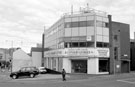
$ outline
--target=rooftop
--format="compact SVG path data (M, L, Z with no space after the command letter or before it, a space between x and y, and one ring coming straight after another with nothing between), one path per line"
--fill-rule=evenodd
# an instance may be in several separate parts
M80 11L73 11L73 10L70 12L64 14L63 16L65 17L75 15L83 15L90 14L94 15L94 14L98 15L107 16L107 12L102 11L91 8L87 7L85 8L80 8Z

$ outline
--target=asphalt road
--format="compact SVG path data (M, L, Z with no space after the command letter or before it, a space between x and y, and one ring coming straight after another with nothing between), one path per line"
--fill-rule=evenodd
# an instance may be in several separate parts
M33 79L32 78L30 79L22 79L14 80L7 78L9 79L4 79L0 78L1 79L0 82L0 87L135 87L135 73L131 73L129 74L125 74L109 75L94 76L86 75L71 75L72 77L67 78L67 81L62 82L61 78L50 79L46 79L42 78L42 79L37 78ZM86 77L88 78L85 78Z

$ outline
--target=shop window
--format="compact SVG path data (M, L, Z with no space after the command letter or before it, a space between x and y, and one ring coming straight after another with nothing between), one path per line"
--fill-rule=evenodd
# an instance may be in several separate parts
M94 47L94 42L87 42L87 47Z
M109 70L109 61L105 59L101 60L99 60L99 72L108 72Z
M68 48L68 43L64 43L64 47L67 48Z
M79 45L81 47L86 47L86 42L80 42Z
M72 44L72 43L65 42L64 45L65 48L70 48Z
M79 46L78 42L72 42L72 47L79 47Z

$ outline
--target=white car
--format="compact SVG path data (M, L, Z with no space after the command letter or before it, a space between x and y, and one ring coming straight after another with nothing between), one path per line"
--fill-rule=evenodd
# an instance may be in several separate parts
M39 73L44 74L48 71L44 68L46 67L40 67L38 68L39 72Z

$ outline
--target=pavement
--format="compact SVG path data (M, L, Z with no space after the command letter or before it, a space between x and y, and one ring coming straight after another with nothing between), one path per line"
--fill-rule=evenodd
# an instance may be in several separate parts
M11 79L9 76L10 72L0 72L0 87L135 87L135 72L119 74L111 75L96 75L80 74L67 74L66 77L67 81L62 81L62 77L61 74L40 74L34 78L27 78Z
M121 77L120 78L122 77L123 78L135 76L135 72L133 72L129 73L120 74L110 75L106 74L108 75L96 75L82 74L81 73L75 74L67 74L66 77L67 81L80 80L87 79L91 80L90 79L94 80L94 79L98 80L96 79L107 79L112 78L110 79L115 78L113 79ZM9 77L10 73L10 71L6 70L3 72L0 71L0 82L7 81L11 81L9 80L16 81L35 81L39 80L37 81L46 80L58 80L56 81L61 80L62 80L62 78L61 74L40 74L38 75L34 78L27 78L29 77L25 78L21 78L17 79L14 80Z

